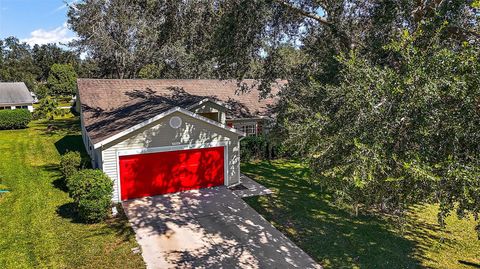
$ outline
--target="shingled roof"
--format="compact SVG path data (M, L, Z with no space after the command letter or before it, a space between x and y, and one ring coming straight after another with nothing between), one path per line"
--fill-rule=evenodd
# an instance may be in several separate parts
M33 103L33 98L31 94L26 86L24 82L0 82L0 104L7 105L25 104L29 104Z
M90 138L94 144L98 143L127 129L152 118L170 109L177 107L187 109L193 105L207 98L223 104L229 108L228 118L248 118L269 116L272 108L276 102L276 95L281 87L285 85L287 81L278 81L272 85L272 96L262 99L257 88L258 81L252 80L244 80L240 84L235 80L147 80L97 79L79 79L77 83L78 87L78 94L81 104L84 126Z

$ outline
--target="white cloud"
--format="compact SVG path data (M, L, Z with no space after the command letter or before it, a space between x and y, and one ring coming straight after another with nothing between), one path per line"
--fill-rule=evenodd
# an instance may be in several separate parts
M52 13L55 13L62 10L66 9L68 7L67 4L63 3L65 4L63 4L55 9L55 10L52 11Z
M68 28L66 22L62 25L52 30L39 29L35 30L30 33L30 37L22 40L30 45L39 44L39 45L51 43L67 43L75 39L74 35Z
M66 1L66 2L64 1L62 5L59 6L51 12L53 14L66 9L71 6L73 6L79 1L77 0L72 0L70 1Z

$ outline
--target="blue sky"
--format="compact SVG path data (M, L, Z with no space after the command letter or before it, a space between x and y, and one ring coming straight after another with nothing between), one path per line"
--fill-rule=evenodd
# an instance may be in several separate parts
M67 29L66 23L67 19L66 15L67 9L64 0L0 0L0 39L10 36L15 36L21 40L26 42L32 45L37 44L68 42L74 37L74 33Z

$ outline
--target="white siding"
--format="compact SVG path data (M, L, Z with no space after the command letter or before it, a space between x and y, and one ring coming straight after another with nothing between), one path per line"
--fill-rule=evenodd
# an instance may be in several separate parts
M240 157L238 135L189 116L179 112L176 112L164 118L130 134L122 140L112 142L104 146L102 151L103 171L114 180L114 200L118 202L119 198L117 155L118 152L128 150L135 150L149 148L154 148L178 146L198 147L197 144L213 144L222 142L227 144L227 151L228 157L226 167L228 172L226 181L231 185L239 182L240 175L239 174ZM174 129L169 126L169 121L172 116L177 116L181 118L183 122L180 128Z
M93 168L102 168L102 149L93 149L93 145L90 140L86 133L86 131L84 127L83 118L81 114L80 121L81 123L81 127L82 137L86 152L87 152L91 160L91 164Z

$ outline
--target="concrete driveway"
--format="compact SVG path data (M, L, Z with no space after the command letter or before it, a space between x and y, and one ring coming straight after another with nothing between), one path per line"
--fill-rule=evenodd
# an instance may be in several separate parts
M142 249L142 254L148 268L321 268L304 252L275 228L242 200L225 187L212 188L166 195L124 201L123 206L131 224L136 233L137 240Z

